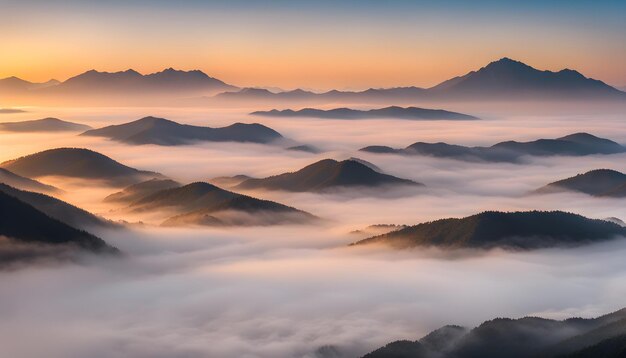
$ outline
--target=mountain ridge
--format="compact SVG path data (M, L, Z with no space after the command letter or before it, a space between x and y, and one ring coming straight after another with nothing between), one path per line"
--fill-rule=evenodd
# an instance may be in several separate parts
M258 123L247 124L238 122L225 127L206 127L183 124L163 118L148 116L134 121L87 131L80 136L94 136L103 137L122 142L141 145L145 144L168 145L181 145L203 141L222 142L229 141L268 144L283 138L281 134L274 130Z
M585 358L589 357L622 358L626 352L626 308L595 318L585 318L575 317L562 320L554 320L531 316L514 319L508 318L496 318L482 323L471 329L458 326L444 326L415 341L405 340L391 342L361 357L364 358L501 358L503 352L507 352L506 357L513 358Z
M451 249L473 248L480 249L502 248L506 249L525 250L564 246L577 246L612 239L616 237L626 237L626 228L609 221L586 218L580 215L559 211L542 211L510 212L487 211L462 218L449 218L426 222L355 242L351 246L379 243L387 244L392 247L401 249L424 246L430 246Z
M127 185L151 178L163 176L158 173L139 170L126 166L100 153L84 148L72 148L67 147L46 150L0 163L0 167L4 168L16 174L28 177L37 177L53 175L89 179L101 180L114 185Z
M136 213L156 211L174 211L173 215L169 214L167 219L161 223L165 226L198 225L221 226L262 225L273 225L291 223L297 224L306 223L317 219L315 216L292 207L268 200L259 199L220 188L212 184L204 182L195 182L178 187L174 187L153 192L130 203L124 210ZM238 215L229 214L233 212Z
M4 122L0 123L0 131L25 132L52 132L75 131L84 131L92 129L90 126L82 124L66 121L52 117L47 117L41 119L24 121L10 122Z
M257 111L250 113L252 115L274 117L306 117L336 119L365 119L388 118L412 120L477 120L478 118L470 115L438 109L430 109L414 107L408 107L390 106L382 108L366 110L357 110L343 107L328 110L324 110L313 108L304 108L296 111L289 109L283 110Z
M610 169L596 169L584 173L550 183L532 192L538 194L569 191L579 192L598 197L626 197L626 174Z
M509 162L516 163L521 161L523 156L553 156L557 155L570 156L581 156L597 154L614 154L626 152L626 147L616 142L603 138L594 136L588 133L580 132L553 139L539 139L527 142L507 141L497 143L489 147L469 147L441 142L434 143L416 142L404 148L400 149L378 145L363 147L360 151L383 154L423 155L436 157L470 161L499 162Z
M89 251L104 253L112 253L116 254L120 251L109 245L101 239L85 231L79 230L62 222L52 218L28 204L4 192L0 192L0 210L3 214L0 217L0 235L20 242L32 244L44 244L57 245L70 244Z

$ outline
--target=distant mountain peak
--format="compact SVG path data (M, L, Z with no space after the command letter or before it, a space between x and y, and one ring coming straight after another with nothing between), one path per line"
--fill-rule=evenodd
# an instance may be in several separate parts
M588 78L577 71L567 68L559 71L541 70L532 67L522 62L506 57L490 63L476 71L472 71L464 75L445 81L430 89L440 95L451 97L482 98L490 99L499 98L524 99L554 99L579 98L583 99L602 98L613 98L618 99L623 98L623 94L614 88L598 80Z
M239 93L243 93L260 94L272 94L274 93L269 90L261 88L244 88L240 90Z
M167 119L153 116L147 116L142 118L135 121L135 123L142 123L159 124L170 123L174 123L176 122Z
M560 139L566 140L577 139L600 139L600 138L596 136L586 132L578 132L559 138Z
M133 69L128 69L124 71L123 72L123 73L135 75L142 75L139 72Z
M289 172L261 179L251 178L240 183L235 187L245 189L259 189L280 190L300 192L307 191L322 191L337 187L379 187L385 185L401 185L422 186L423 184L385 174L374 169L357 159L349 159L341 161L329 158L317 161L293 172Z
M490 63L476 72L480 73L482 72L499 71L497 72L506 71L535 71L534 68L520 61L515 60L505 57L498 60Z
M18 77L14 76L9 76L11 77L8 77L1 80L10 81L14 81L25 82L29 82L27 81L26 81Z
M207 79L212 78L202 71L196 69L187 71L183 70L175 69L170 67L158 72L157 72L146 75L148 77L157 77L166 75L169 76L193 76L198 78Z

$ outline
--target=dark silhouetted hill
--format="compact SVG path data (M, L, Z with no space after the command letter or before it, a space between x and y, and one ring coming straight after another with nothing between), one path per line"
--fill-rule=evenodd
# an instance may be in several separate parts
M445 326L416 341L403 340L390 343L362 357L365 358L543 358L590 357L619 358L623 357L626 328L626 309L593 319L573 318L561 321L532 317L526 317L518 319L498 318L486 322L471 330L456 326Z
M4 192L0 192L0 235L22 243L57 245L68 245L98 253L117 253L118 250L108 245L101 239L84 231L78 230L62 222L52 218L28 204Z
M44 151L1 163L0 167L4 168L19 175L30 177L53 176L62 176L103 181L115 185L128 185L156 177L162 177L159 173L138 170L124 165L104 155L87 149L77 148L58 148Z
M296 111L289 109L284 110L258 111L250 113L254 115L273 117L306 117L336 119L369 119L384 118L414 120L477 120L478 118L465 114L438 109L429 109L414 107L405 107L392 106L384 108L367 110L358 110L347 108L338 108L329 110L325 110L310 108L306 108Z
M113 125L98 129L87 131L81 135L103 137L122 142L134 144L179 145L200 141L216 141L221 142L228 141L239 142L268 143L283 138L279 133L265 126L256 123L250 124L236 123L226 127L216 128L187 125L161 118L151 117L146 117L135 121L119 125Z
M91 129L91 127L86 125L65 121L55 118L42 118L44 119L16 122L10 122L0 123L0 131L25 132L51 132L74 131L85 131Z
M196 182L181 187L162 190L147 196L130 204L127 209L133 212L158 211L169 211L175 215L166 220L163 224L167 226L176 225L268 225L288 223L304 223L314 220L315 216L291 207L267 200L263 200L225 190L208 183Z
M113 228L117 225L70 204L66 202L44 194L16 189L5 184L0 184L0 191L16 198L42 212L50 217L60 221L70 226L86 230L94 228Z
M301 169L295 172L282 174L261 179L248 179L237 186L237 188L246 189L260 189L295 191L321 191L333 188L342 187L376 187L384 185L423 185L412 181L377 172L368 166L356 160L350 160L338 161L330 159L325 159L312 164Z
M502 162L519 162L522 156L579 156L603 154L614 154L626 152L626 147L608 139L597 137L587 133L577 133L554 139L542 139L526 142L509 141L501 142L489 147L469 147L444 143L433 143L417 142L403 149L396 149L385 146L369 146L361 149L361 151L383 154L421 155L469 161Z
M396 248L408 248L420 246L433 246L448 249L474 248L487 249L496 247L526 250L550 247L568 246L577 246L611 239L626 236L626 229L612 222L601 220L589 219L579 215L558 211L544 212L540 211L518 212L504 212L489 211L459 219L455 218L443 219L424 223L359 241L352 245L360 245L376 243L386 244Z
M615 197L626 197L626 174L617 171L606 169L597 169L568 178L551 183L535 191L535 193L546 193L566 191L571 191L580 192L594 196Z
M594 345L569 354L560 355L560 358L596 358L600 357L605 358L622 358L626 357L626 334L604 340Z

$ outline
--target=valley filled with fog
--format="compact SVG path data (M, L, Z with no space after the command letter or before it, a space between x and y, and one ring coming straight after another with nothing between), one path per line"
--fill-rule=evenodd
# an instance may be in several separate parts
M444 218L463 217L487 211L561 210L594 219L616 218L626 220L624 199L565 192L536 195L533 191L555 181L602 167L626 173L626 153L577 156L523 156L520 163L498 163L358 151L369 144L403 148L415 142L443 142L469 146L489 146L506 140L529 141L585 132L626 145L626 124L623 104L582 108L541 104L521 110L498 104L460 103L432 105L480 117L475 121L412 121L386 118L361 120L256 117L248 114L259 108L255 103L243 108L121 107L29 107L25 113L3 114L7 122L53 116L96 128L133 121L146 116L162 117L179 123L216 127L239 123L261 123L285 136L283 145L223 142L200 142L174 146L136 145L73 133L0 133L0 162L52 148L65 147L88 148L133 168L160 173L183 184L242 174L258 179L297 170L319 160L360 158L387 174L424 184L415 187L341 188L320 192L281 191L257 189L241 190L243 194L292 206L320 218L312 223L269 226L163 227L160 212L126 212L102 199L125 186L58 176L41 176L36 179L62 190L53 196L107 219L125 222L125 229L96 228L90 231L124 253L112 259L86 253L68 262L46 259L0 270L0 333L4 352L13 357L123 356L144 357L357 357L396 339L415 339L448 323L472 327L492 318L534 315L559 319L575 316L593 317L623 308L626 291L626 239L622 238L582 246L521 251L498 248L445 250L428 246L397 251L383 245L347 246L371 235L352 232L377 224L413 225ZM295 144L317 147L317 153L284 149ZM22 337L33 337L37 344Z

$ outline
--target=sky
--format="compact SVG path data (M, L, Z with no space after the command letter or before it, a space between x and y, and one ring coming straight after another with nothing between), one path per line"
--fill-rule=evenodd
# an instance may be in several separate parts
M318 89L353 89L412 85L428 87L454 76L479 68L502 57L511 57L540 69L556 70L570 68L617 86L626 86L626 1L524 1L343 1L339 3L331 1L182 1L0 0L0 78L14 75L32 81L63 80L87 70L116 71L132 68L144 73L156 72L165 68L198 69L234 85Z

